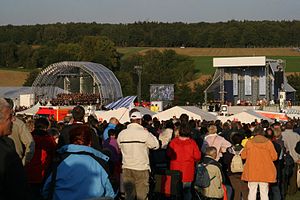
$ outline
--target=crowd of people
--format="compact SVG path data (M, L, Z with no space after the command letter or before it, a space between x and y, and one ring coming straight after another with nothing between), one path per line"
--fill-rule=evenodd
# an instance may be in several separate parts
M86 93L71 93L69 94L63 93L59 94L57 94L57 97L51 100L50 103L54 106L74 105L94 105L99 103L100 99L100 98L99 94L95 94L91 93L92 94Z
M22 120L15 117L13 113L13 101L0 98L0 199L32 199L36 200L49 199L124 199L132 200L157 199L161 198L153 185L159 180L152 180L161 172L167 170L180 172L181 189L174 198L187 200L196 199L221 199L238 200L272 199L276 200L285 199L287 195L293 195L298 191L297 182L297 172L300 161L300 136L298 132L296 121L291 120L285 123L276 122L272 124L265 120L257 121L250 124L246 124L236 121L228 121L224 123L220 121L192 120L187 114L165 121L161 121L148 115L143 115L135 108L129 112L130 121L122 125L114 116L108 121L99 122L94 116L89 116L87 122L84 121L85 111L82 106L76 106L72 111L72 117L70 121L58 122L44 118ZM205 168L209 178L209 186L201 187L203 179L196 179L196 175L202 177L200 173L200 164Z

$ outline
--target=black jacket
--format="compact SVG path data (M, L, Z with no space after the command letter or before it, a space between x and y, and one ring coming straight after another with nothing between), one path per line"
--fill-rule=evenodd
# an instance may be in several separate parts
M25 176L25 172L21 160L17 154L15 150L11 145L11 139L7 137L3 136L0 139L0 200L16 199L21 200L29 199L28 194L28 187L27 182Z

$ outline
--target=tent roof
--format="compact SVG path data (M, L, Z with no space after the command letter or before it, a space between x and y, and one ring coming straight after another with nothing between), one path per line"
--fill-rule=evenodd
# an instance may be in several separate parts
M33 115L35 115L36 114L38 110L41 105L39 102L37 104L26 110L25 110L15 113L18 114Z
M252 110L247 110L242 112L226 117L221 117L217 118L224 122L228 120L232 120L230 121L236 120L241 121L243 123L250 123L256 120L260 121L261 119L269 121L269 122L273 122L273 120L269 118L263 116L256 112Z
M137 96L127 96L123 98L120 98L120 99L105 106L108 109L118 109L122 107L124 107L129 108L132 104L133 106L133 103Z
M98 118L102 118L102 120L104 120L109 121L111 117L116 117L121 123L130 122L129 113L130 109L123 107L115 110L111 110L99 113L96 112L95 114L96 114ZM149 114L151 116L153 116L155 113L146 108L142 107L133 107L139 110L142 114L142 115Z
M190 118L190 119L207 120L207 121L216 120L216 116L212 114L202 110L199 108L195 106L176 106L171 108L156 114L152 117L156 117L160 120L168 120L172 118L174 117L172 116L176 116L176 118L179 118L181 114L187 114Z

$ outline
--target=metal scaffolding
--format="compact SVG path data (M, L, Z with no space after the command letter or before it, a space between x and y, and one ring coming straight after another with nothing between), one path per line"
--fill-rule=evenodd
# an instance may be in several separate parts
M78 92L85 93L92 93L100 95L100 104L106 104L115 101L123 97L122 92L121 86L118 80L112 71L100 64L89 62L78 62L66 61L64 62L54 63L43 70L38 76L35 80L32 86L32 90L36 97L49 98L55 98L54 87L58 86L60 82L62 82L61 87L67 87L63 89L65 89L66 93L70 91L70 85L72 82L78 81ZM89 83L91 88L86 89ZM67 83L65 79L68 79Z

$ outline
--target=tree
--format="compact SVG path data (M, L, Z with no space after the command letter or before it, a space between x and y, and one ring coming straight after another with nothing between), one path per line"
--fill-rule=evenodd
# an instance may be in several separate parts
M296 101L300 101L300 83L299 85L300 81L300 74L296 73L292 74L288 76L287 75L288 82L296 91L295 99Z
M129 96L136 95L137 93L137 89L136 85L138 84L134 84L134 79L133 81L132 74L130 72L120 71L119 72L115 72L117 73L115 74L119 81L120 82L123 94L123 96Z
M117 51L116 50L114 43L106 37L96 36L88 36L84 37L81 43L81 60L99 63L100 64L102 64L107 67L113 71L117 71L119 67L119 61L120 57Z
M194 73L194 68L193 61L189 57L176 54L176 52L172 50L167 50L161 51L155 50L151 50L142 55L136 54L126 58L122 59L121 71L131 72L132 79L134 83L137 83L137 76L133 69L137 65L142 66L142 99L149 99L150 84L170 84L177 83L181 84L189 81L193 79Z
M24 43L22 43L17 49L16 53L18 61L18 65L19 67L30 68L32 67L32 64L31 59L33 51L31 47L31 46L28 45Z
M192 90L191 89L186 83L182 83L184 84L176 84L175 87L174 101L174 105L184 106L185 105L191 105Z
M0 46L0 65L6 67L14 67L16 66L17 58L16 54L17 50L17 45L14 43L11 42L7 43L2 43Z
M32 86L33 83L37 77L39 75L40 71L39 69L34 69L36 70L32 70L27 77L23 85L24 86Z

